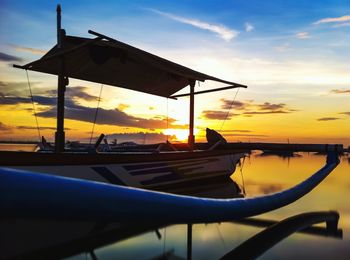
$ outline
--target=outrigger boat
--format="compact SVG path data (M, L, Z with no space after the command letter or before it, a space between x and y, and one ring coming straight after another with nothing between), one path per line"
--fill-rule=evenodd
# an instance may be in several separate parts
M126 44L96 32L88 31L97 38L91 39L73 36L66 36L65 30L61 29L61 7L57 6L57 44L45 55L40 59L22 66L13 65L17 68L51 74L58 75L57 102L57 130L55 134L55 145L53 151L31 152L0 151L0 166L5 167L76 178L149 189L160 189L175 185L218 178L228 177L235 171L236 165L244 155L244 149L218 149L221 140L206 149L196 149L194 130L194 96L207 91L194 92L196 81L204 81L209 80L229 84L230 86L209 91L246 87L246 86L214 77L188 68ZM91 153L87 151L68 151L65 147L64 116L65 90L69 82L69 77L133 90L168 98L174 98L174 94L185 87L190 85L190 113L188 145L186 149L169 151L156 150L150 151L146 149L137 151L125 149L112 152Z
M58 44L43 57L20 68L58 75L57 128L54 151L34 152L0 152L0 218L6 221L25 220L29 225L32 220L65 221L86 221L96 223L139 223L141 218L143 223L207 223L237 220L271 211L294 202L311 191L329 175L339 164L338 152L342 151L342 146L330 145L325 148L328 152L326 164L309 178L290 188L277 193L251 198L212 199L170 194L145 189L156 189L167 190L171 185L176 186L221 177L227 177L234 171L237 163L243 155L243 150L219 147L223 141L219 140L207 149L197 150L193 133L194 89L196 81L212 80L231 84L230 88L245 86L200 73L112 39L108 37L91 31L98 38L88 39L66 35L60 27L60 8L58 8ZM117 86L166 97L172 97L174 93L190 84L190 132L187 150L159 152L143 151L123 151L100 153L65 151L64 124L64 93L69 77Z

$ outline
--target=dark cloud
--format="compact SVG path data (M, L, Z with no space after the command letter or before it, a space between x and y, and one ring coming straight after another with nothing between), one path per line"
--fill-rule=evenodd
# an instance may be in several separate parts
M24 97L29 96L28 82L24 82L18 81L20 82L0 82L1 90L4 96ZM35 87L37 86L39 82L31 82L31 87L34 94L47 94L44 92L48 90L45 89Z
M247 115L255 115L270 114L284 114L291 113L291 111L278 110L274 110L272 111L251 111L245 112L242 114Z
M39 96L33 96L33 98L34 102L41 105L50 106L55 106L57 102L57 98L53 97Z
M227 114L229 113L226 111L208 110L204 110L206 111L202 111L202 113L201 117L205 118L203 119L218 120L223 120L227 119L228 120L232 118L235 114L231 113Z
M67 87L67 91L66 93L67 97L73 98L77 98L82 99L86 101L97 101L98 99L98 97L90 94L85 91L89 88L81 86L77 86L75 87Z
M30 126L16 126L16 129L31 130L36 130L37 128L38 127ZM39 125L40 130L56 130L56 127L41 126ZM65 130L72 130L69 128L65 128Z
M285 108L286 104L282 103L276 104L274 104L267 102L264 103L259 105L256 106L258 106L260 110L265 110L276 111L276 110L280 111L280 110Z
M319 118L316 120L321 121L331 121L338 120L341 118L331 117L322 117L324 118Z
M4 96L20 97L24 97L29 96L28 82L4 82L0 81L1 91ZM65 94L66 99L81 99L87 101L97 101L98 97L90 94L87 92L88 88L83 86L77 86L73 87L67 87ZM57 97L57 91L55 90L36 86L40 83L38 82L30 82L33 94L37 96L50 97Z
M0 61L9 62L13 61L16 62L21 62L24 60L20 58L15 56L10 55L0 52Z
M350 93L350 89L333 89L329 92L332 94L348 94Z
M18 97L7 97L1 93L3 95L0 95L0 105L13 105L22 104L31 103L30 98Z
M0 131L11 131L12 129L13 128L1 122L0 123Z
M65 96L68 100L69 98L74 99L81 99L87 101L97 101L98 99L98 97L87 93L88 88L83 86L79 86L71 87L68 86L66 89ZM57 96L57 90L48 90L50 91L46 91L46 95L47 94L51 96Z
M221 107L223 109L227 109L227 110L231 108L236 111L242 111L242 115L249 117L254 115L273 114L285 114L297 111L297 110L286 107L288 106L284 103L276 103L276 104L268 102L265 102L261 104L257 104L252 100L245 101L243 102L239 101L235 101L233 102L230 100L224 99L219 100L222 102Z
M57 97L36 96L33 96L33 98L34 102L40 105L48 106L52 106L56 107L53 109L56 109L57 99ZM65 106L66 110L68 108L72 109L77 108L75 109L80 109L81 106L73 99L69 98L66 98L65 101Z
M11 105L26 104L31 103L31 98L29 97L22 97L4 96L0 95L0 104L3 105ZM37 96L33 96L33 99L36 104L48 106L55 106L57 101L57 98L55 97ZM70 99L66 100L66 105L74 106L74 101L73 103Z
M220 100L222 103L221 108L224 109L229 109L231 108L237 110L243 110L247 108L250 104L250 102L246 102L246 103L239 101L235 101L224 99L220 99Z
M165 117L148 119L140 118L129 115L122 111L117 108L115 109L109 109L99 108L98 113L98 117L96 123L97 124L124 126L143 128L154 129L164 129L168 127L171 128L187 128L187 125L177 125L173 123L177 120L171 118L167 120ZM74 100L69 100L66 102L65 117L66 119L70 119L87 122L93 122L96 108L82 106L77 104ZM56 118L56 109L57 108L53 107L45 111L37 113L38 116L48 118Z
M124 112L122 110L129 106L122 103L117 109L107 109L99 108L98 115L97 124L102 124L124 126L152 129L178 128L182 129L187 127L187 125L179 125L175 124L176 120L171 118L169 119L163 116L156 116L150 119L135 117ZM78 86L76 87L68 87L66 92L65 107L65 118L87 122L93 122L96 108L83 106L79 104L79 100L92 101L98 100L98 97L86 93L87 87ZM48 118L56 118L56 105L57 99L55 90L45 90L44 95L34 95L33 99L36 104L44 106L50 106L50 108L37 112L37 116ZM8 91L0 94L0 104L7 105L11 105L26 104L31 102L30 97L15 96L10 92ZM9 83L5 83L6 87L9 87ZM6 89L11 91L11 88Z
M340 113L338 114L342 114L350 116L350 112L342 112Z
M30 103L29 92L27 83L21 82L12 82L7 83L1 82L5 85L1 89L3 92L0 93L0 104L13 105L19 104L24 103L22 104ZM67 87L65 98L66 96L65 102L66 106L70 107L74 107L76 104L75 100L80 99L87 101L95 101L99 98L86 92L87 87L76 86L78 87ZM56 90L45 90L33 91L34 92L42 92L41 95L34 95L33 98L34 102L40 105L55 106L57 102Z
M234 101L222 98L224 99L220 99L221 103L221 108L226 111L210 110L206 110L202 112L202 117L208 119L221 120L225 120L226 118L227 112L231 109L235 111L240 111L244 115L251 115L262 114L271 113L269 114L278 113L288 113L289 111L276 110L276 109L285 107L285 104L273 104L266 102L260 105L258 104L254 104L254 100L242 101ZM232 116L235 116L239 114L230 113L227 118L231 120ZM262 110L265 112L257 112L251 111L252 109Z
M5 123L0 122L0 130L3 131L10 131L14 129L25 130L35 130L38 128L35 126L16 126L12 127L4 124ZM56 127L42 126L39 125L40 130L56 130ZM69 128L65 128L65 130L72 130Z

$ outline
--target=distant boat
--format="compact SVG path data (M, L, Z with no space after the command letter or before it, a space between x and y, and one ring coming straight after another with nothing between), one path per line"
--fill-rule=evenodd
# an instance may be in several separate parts
M270 150L264 150L263 149L262 154L259 155L261 156L265 156L274 155L282 157L294 157L301 156L292 151L286 151Z

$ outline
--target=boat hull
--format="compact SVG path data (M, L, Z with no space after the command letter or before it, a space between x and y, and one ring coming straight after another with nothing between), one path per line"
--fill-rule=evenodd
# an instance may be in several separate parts
M244 154L240 152L218 151L200 151L196 152L171 152L151 154L149 153L130 154L126 153L116 154L109 154L66 153L60 154L48 153L0 152L1 166L15 169L26 170L42 173L114 184L141 188L161 190L166 188L170 189L178 185L189 184L196 182L210 181L214 179L226 178L233 174L237 164Z

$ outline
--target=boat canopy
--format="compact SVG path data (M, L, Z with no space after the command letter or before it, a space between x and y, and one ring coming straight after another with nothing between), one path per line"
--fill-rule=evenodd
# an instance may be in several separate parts
M214 77L191 69L165 59L129 45L95 32L89 31L89 32L99 37L93 39L71 36L64 36L60 48L57 44L46 54L40 59L19 67L29 70L58 75L61 71L61 65L64 61L64 76L94 82L125 88L164 97L168 97L190 84L194 84L196 80L200 81L211 80L232 85L234 87L246 87L246 86Z

